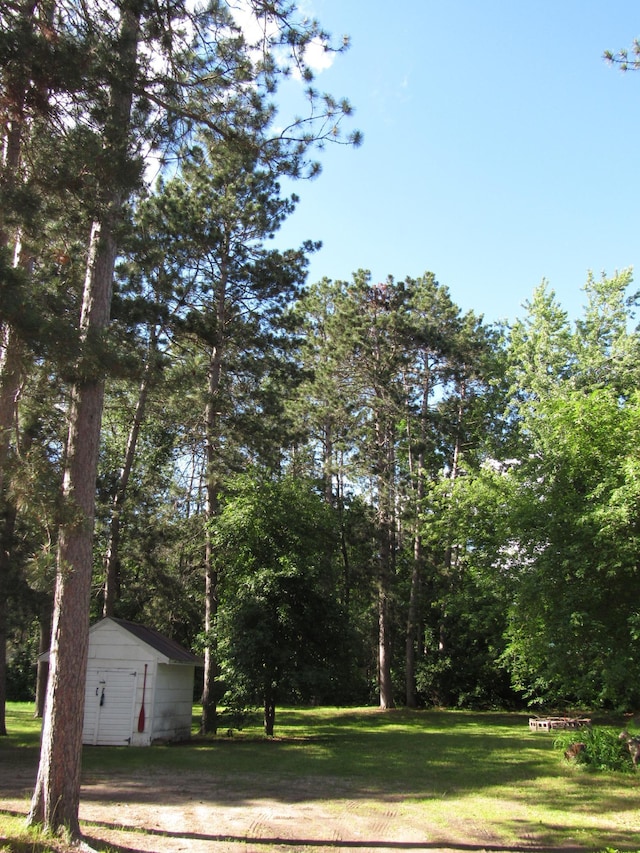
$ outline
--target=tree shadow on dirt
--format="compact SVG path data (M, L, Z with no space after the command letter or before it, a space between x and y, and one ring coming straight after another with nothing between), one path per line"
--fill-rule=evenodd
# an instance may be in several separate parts
M203 843L217 843L226 845L236 843L244 845L271 846L296 850L300 848L319 849L355 849L426 850L451 851L461 853L479 851L487 853L555 853L585 853L585 847L563 845L556 847L546 844L538 846L534 843L527 843L522 845L481 843L460 843L452 844L442 839L430 841L399 841L363 839L354 840L306 838L302 837L288 838L276 836L235 836L227 834L207 834L191 832L185 833L149 829L142 833L147 836ZM139 848L118 845L111 842L107 848L114 853L147 853ZM92 822L86 826L89 831L92 826L118 831L123 827L100 822ZM103 841L86 833L84 837L90 845L104 845ZM619 847L621 853L625 848Z

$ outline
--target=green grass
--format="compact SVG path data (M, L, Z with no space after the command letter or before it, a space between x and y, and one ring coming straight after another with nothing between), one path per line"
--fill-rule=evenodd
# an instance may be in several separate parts
M50 837L37 828L29 829L25 828L24 818L0 813L0 853L60 853L70 846L63 840Z
M248 719L242 730L214 738L195 738L189 745L166 745L149 748L84 748L83 777L86 783L111 777L147 779L152 787L155 774L192 772L212 780L241 806L244 799L258 794L284 798L303 785L305 791L316 791L325 809L342 809L345 802L392 803L403 813L419 814L426 828L446 831L453 817L491 826L492 842L505 848L531 843L549 850L565 845L581 850L640 851L640 774L595 772L566 761L555 747L553 734L530 733L526 714L487 713L325 708L301 709L281 709L276 720L276 739L264 739L259 716ZM31 706L9 703L7 723L11 736L0 739L0 768L9 773L12 766L38 765L39 722L33 719ZM44 853L45 847L6 848L18 851L30 849Z

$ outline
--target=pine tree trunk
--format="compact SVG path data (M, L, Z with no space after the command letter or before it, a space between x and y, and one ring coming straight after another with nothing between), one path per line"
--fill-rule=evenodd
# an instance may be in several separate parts
M7 736L6 719L6 675L7 653L7 606L6 599L0 588L0 693L0 736Z
M136 452L138 437L145 413L155 354L155 330L152 330L149 346L149 354L144 373L139 389L134 418L129 432L123 465L121 469L112 506L109 531L109 537L105 559L105 577L103 611L103 616L113 616L119 588L120 546L121 516Z
M331 421L327 420L323 426L324 438L323 467L323 488L325 499L328 505L333 506L335 502L333 488L333 427Z
M452 494L454 486L460 472L460 460L462 449L461 445L462 435L462 423L466 393L466 385L463 379L459 389L460 396L458 406L455 437L449 479L451 487L450 495ZM444 568L450 584L452 583L452 574L457 558L457 547L452 541L452 537L449 536L443 556ZM441 620L439 628L439 652L442 657L446 651L448 640L446 627L447 617L445 604L445 609L441 615Z
M7 602L14 544L14 534L18 511L15 501L10 495L8 486L10 459L16 456L16 450L11 451L12 435L17 448L19 440L18 415L18 400L24 377L24 345L10 324L1 329L2 339L0 346L0 600L0 734L5 733L6 702L7 622L8 615ZM18 234L14 251L14 267L22 267L30 273L31 259L23 250L22 243Z
M351 564L348 547L346 525L344 501L344 490L341 476L339 474L337 484L337 506L339 522L340 536L340 546L342 558L344 593L344 607L347 620L351 619Z
M11 456L11 439L17 435L17 422L18 400L23 377L24 345L11 325L6 324L0 328L0 545L0 735L6 735L6 699L7 625L8 612L7 601L17 509L8 489L9 473L8 468ZM17 129L8 134L7 145L8 153L3 164L6 182L11 184L20 159L20 134ZM20 237L16 234L13 267L24 266ZM0 233L0 248L8 247L8 234L3 229Z
M407 620L405 662L405 702L408 709L417 707L416 684L416 651L418 616L418 603L421 580L421 566L422 560L420 535L416 532L414 536L414 554L413 558Z
M59 534L49 676L41 741L40 762L28 822L40 824L52 832L66 826L73 836L79 835L79 804L85 681L87 664L96 480L104 396L104 378L96 368L96 374L78 379L72 390L63 482L64 517ZM104 334L109 321L117 246L115 235L123 204L123 192L113 180L113 186L103 186L104 219L93 223L90 236L80 324L81 343L89 356L92 344ZM140 7L133 8L125 4L121 12L118 71L123 77L112 86L110 119L104 137L107 152L116 164L127 161L132 101L140 23Z
M422 385L419 440L420 449L415 472L412 467L410 447L409 457L411 469L410 474L416 485L414 499L415 507L413 541L413 557L407 621L405 659L405 699L407 707L413 708L417 707L416 686L416 647L418 643L419 626L418 609L423 571L423 555L420 514L422 501L424 496L424 482L425 448L427 441L428 406L431 387L429 372L427 368Z
M205 415L206 431L206 501L205 516L206 520L205 545L205 632L207 639L204 658L204 681L202 699L201 732L214 734L217 730L217 705L218 697L217 684L219 672L216 627L219 598L218 584L219 580L214 555L210 526L219 509L219 484L216 468L219 462L219 398L222 373L224 344L225 306L227 282L226 264L222 263L220 277L217 284L216 305L216 341L211 351L208 376L208 395Z
M264 699L264 726L265 734L268 738L274 736L276 710L275 697L268 691Z
M205 535L205 631L207 639L204 660L204 682L203 686L201 732L214 734L217 730L217 692L216 688L219 672L217 646L216 623L218 607L218 576L215 564L211 531L207 523ZM219 499L217 481L214 475L214 467L217 457L216 451L217 397L220 375L219 355L215 347L211 357L209 377L209 397L206 416L207 428L207 470L205 518L208 523L214 518L217 512Z
M385 373L383 369L385 344L376 334L373 353L375 370L374 377L373 427L374 435L373 459L377 505L378 568L377 579L378 651L378 681L379 703L381 709L392 708L394 704L391 671L391 613L390 602L392 589L394 558L394 509L392 496L394 492L394 461L395 457L394 430L385 396L387 390L383 385Z
M381 578L378 584L378 622L379 636L378 655L379 705L382 711L394 707L391 673L391 656L389 630L389 599L388 592Z
M390 628L391 618L390 604L391 588L391 555L389 545L389 531L387 523L383 522L381 532L381 545L380 564L378 582L378 661L379 703L381 709L388 709L394 707L393 688L391 673L391 632Z
M85 681L86 677L95 503L95 489L104 393L104 379L77 383L73 389L69 415L69 428L63 484L64 511L68 516L61 526L59 536L49 675L39 769L29 817L29 823L41 823L51 831L66 826L74 836L79 834L78 819ZM113 232L102 233L100 224L94 222L84 294L81 325L85 339L104 328L108 322L116 248Z
M378 474L378 503L379 559L378 590L378 661L379 701L381 709L394 708L393 688L391 670L392 659L391 644L391 609L390 605L394 571L394 548L395 544L394 525L393 488L394 457L393 432L391 425L385 422L377 424L378 454L381 467Z
M17 401L22 379L23 346L12 327L7 325L2 330L2 341L0 345L0 501L4 498L6 487L6 470L11 442L11 436L16 424L16 413Z

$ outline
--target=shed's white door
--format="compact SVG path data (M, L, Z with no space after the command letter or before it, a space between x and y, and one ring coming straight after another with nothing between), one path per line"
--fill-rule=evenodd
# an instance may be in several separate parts
M85 708L83 732L83 743L97 745L125 745L130 744L133 728L134 705L138 675L134 671L122 669L89 669L87 675L85 699Z

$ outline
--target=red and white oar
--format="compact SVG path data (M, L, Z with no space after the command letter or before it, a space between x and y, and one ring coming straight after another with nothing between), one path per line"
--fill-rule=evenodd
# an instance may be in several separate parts
M138 732L141 733L144 731L145 723L145 698L146 686L147 668L147 664L145 664L144 669L143 690L142 701L138 721Z

